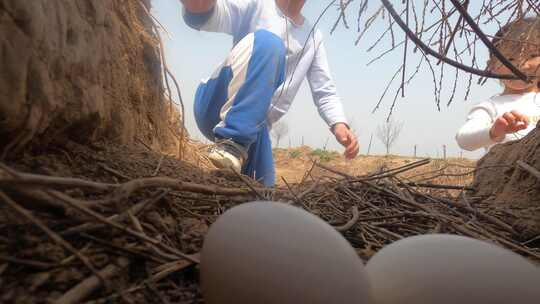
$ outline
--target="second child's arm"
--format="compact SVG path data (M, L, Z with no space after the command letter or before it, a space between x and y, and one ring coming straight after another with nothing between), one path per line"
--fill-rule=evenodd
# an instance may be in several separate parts
M469 114L466 122L459 130L456 136L456 140L459 146L465 150L472 151L499 143L505 140L507 134L511 134L527 128L529 124L529 120L527 116L515 111L508 112L496 118L495 109L487 103L483 103L473 108Z
M490 103L483 103L474 107L469 113L467 117L467 121L465 123L459 130L456 135L456 141L461 148L468 151L472 151L495 144L496 142L491 138L490 131L493 124L496 111Z

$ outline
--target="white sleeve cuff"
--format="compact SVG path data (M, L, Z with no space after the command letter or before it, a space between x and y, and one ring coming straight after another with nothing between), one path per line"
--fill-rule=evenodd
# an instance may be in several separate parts
M505 136L504 136L496 141L493 140L490 135L490 127L480 128L476 129L472 129L467 124L459 130L456 136L456 140L459 146L463 149L469 151L473 151L484 147L488 147L501 142L505 140Z

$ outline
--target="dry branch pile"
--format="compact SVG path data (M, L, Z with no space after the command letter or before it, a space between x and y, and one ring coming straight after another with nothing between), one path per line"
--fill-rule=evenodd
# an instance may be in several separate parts
M273 190L264 189L246 178L225 172L206 172L171 158L141 148L132 149L105 144L90 148L73 144L62 150L49 151L0 166L0 302L38 303L51 300L56 303L103 303L107 301L135 303L159 302L164 303L200 303L201 299L197 276L198 253L209 225L226 210L236 205L258 199L277 200L303 208L323 218L344 234L364 260L385 245L408 236L429 233L453 233L493 241L533 260L540 261L540 243L523 239L511 224L512 210L506 210L504 214L494 212L463 192L459 199L452 198L447 189L460 188L449 185L433 185L428 180L419 185L403 177L406 172L428 164L428 159L362 177L353 177L321 165L313 165L329 172L329 178L311 178L307 171L305 182Z

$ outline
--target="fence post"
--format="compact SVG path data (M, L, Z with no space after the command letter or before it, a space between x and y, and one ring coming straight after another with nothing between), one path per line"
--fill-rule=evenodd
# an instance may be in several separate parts
M323 150L326 151L327 150L327 146L329 142L330 138L331 137L327 137L325 143L323 147Z
M447 146L445 145L443 145L443 159L445 159L446 161L447 157Z

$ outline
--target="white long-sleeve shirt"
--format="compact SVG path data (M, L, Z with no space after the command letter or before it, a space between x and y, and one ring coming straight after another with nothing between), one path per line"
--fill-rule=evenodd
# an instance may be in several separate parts
M217 0L214 9L206 16L190 14L184 9L184 19L189 26L198 30L227 33L233 36L233 44L235 45L248 34L261 29L267 30L281 37L287 49L286 60L286 77L284 83L275 93L267 116L269 125L279 120L289 109L304 79L307 79L310 86L314 102L320 115L329 126L341 122L346 123L346 118L341 101L337 94L336 88L330 72L325 49L321 32L317 28L312 31L313 25L306 19L302 25L297 25L284 15L273 0Z
M483 147L488 150L495 144L521 139L534 129L540 119L540 93L528 93L521 95L505 95L492 97L487 101L478 104L473 107L469 113L466 123L460 128L456 136L457 143L462 149L470 151L476 150ZM499 141L494 141L490 136L490 130L494 122L505 113L513 111L514 110L529 117L530 126L526 129L512 134L507 135Z

